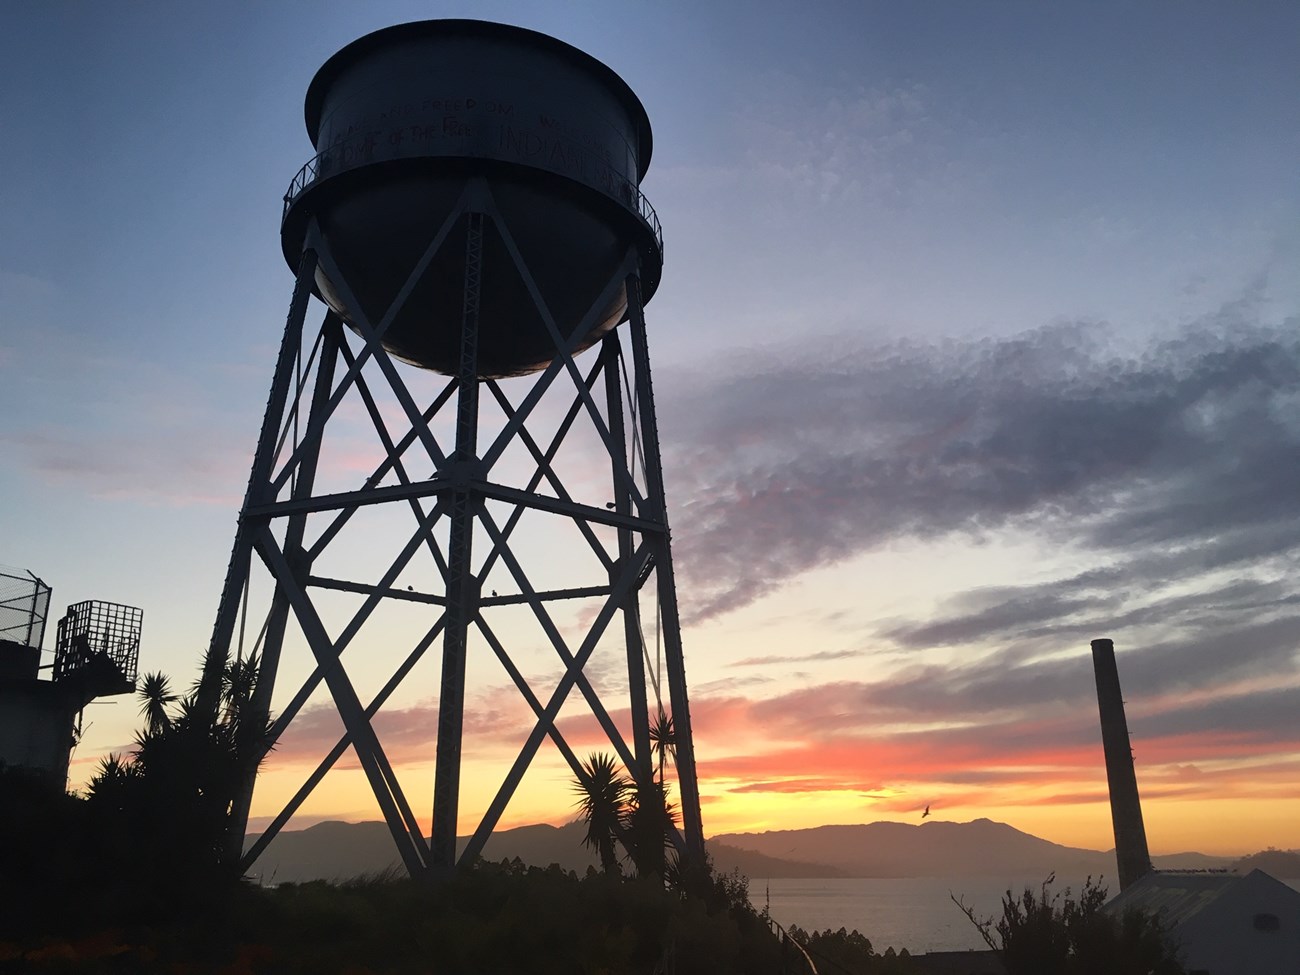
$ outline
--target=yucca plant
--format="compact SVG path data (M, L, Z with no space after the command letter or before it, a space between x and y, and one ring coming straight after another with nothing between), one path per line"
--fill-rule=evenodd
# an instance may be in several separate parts
M671 836L676 827L676 812L663 782L652 782L643 787L633 787L627 795L622 817L622 838L627 855L640 877L662 877L666 876L667 854L672 846Z
M144 675L137 696L141 702L140 713L146 722L147 733L160 733L170 726L171 720L168 710L179 698L171 691L168 677L160 672L152 672Z
M617 874L619 869L614 843L622 835L626 800L633 787L631 781L622 775L614 757L607 753L592 753L586 762L581 764L572 789L579 796L577 803L581 817L587 827L583 845L598 852L604 873Z
M203 674L220 673L215 710L200 702L200 687L182 699L172 692L167 678L158 672L145 675L139 693L145 726L137 733L131 757L109 756L89 783L87 796L91 809L104 813L100 826L120 835L119 840L134 847L133 864L144 871L189 871L196 875L220 868L231 806L241 780L255 769L269 749L269 722L252 719L249 706L256 683L257 659L223 663L218 672L211 653L204 659Z
M655 752L657 760L657 779L661 785L664 781L664 768L666 756L671 755L675 759L676 743L676 735L673 722L673 718L660 707L655 717L651 720L648 731L651 745Z

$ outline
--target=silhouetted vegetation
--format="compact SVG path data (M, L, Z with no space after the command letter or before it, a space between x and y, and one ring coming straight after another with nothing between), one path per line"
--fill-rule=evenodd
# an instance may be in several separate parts
M789 936L800 944L815 964L820 975L908 975L919 972L906 948L897 952L890 946L883 953L877 955L870 940L856 930L848 931L842 927L836 931L808 932L794 925L789 928Z
M619 772L614 757L607 754L597 753L591 755L577 774L573 789L579 796L578 802L580 818L586 824L585 845L599 854L603 872L608 875L618 874L619 868L615 844L622 836L627 798L633 787L631 782Z
M1117 918L1102 912L1108 890L1089 877L1076 901L1068 887L1057 893L1050 892L1053 877L1044 882L1037 893L1027 887L1018 898L1008 890L1003 897L1001 919L981 919L957 897L953 899L979 931L985 942L998 956L1009 975L1183 975L1184 970L1157 917L1134 911Z
M586 825L584 845L598 852L604 873L613 875L621 872L615 845L621 845L636 876L667 878L672 885L680 886L681 863L675 854L676 813L663 780L663 752L671 748L671 719L666 720L666 731L662 716L652 740L660 755L657 776L650 781L639 785L619 768L614 757L607 753L593 753L581 766L571 786L578 797L579 817Z
M336 885L317 882L266 889L242 885L228 892L218 912L190 913L163 924L118 919L114 924L59 924L40 937L13 929L0 936L0 972L32 970L38 961L66 971L301 973L511 972L546 973L645 973L670 970L680 975L782 972L782 948L762 917L749 906L744 885L733 878L715 878L709 897L685 896L655 880L608 876L593 869L584 878L557 868L527 867L517 861L466 868L440 883L383 877Z
M198 685L185 698L172 692L168 679L160 674L143 675L138 693L144 725L129 756L111 755L101 761L83 796L72 795L43 778L12 770L0 778L0 830L15 848L0 859L0 893L8 910L0 913L0 930L73 932L85 925L167 922L190 914L216 911L238 881L237 865L222 862L222 847L238 781L264 754L268 728L247 719L257 666L255 658L239 662L205 659L204 670L218 676L214 691L217 707L206 712L197 707Z
M143 724L131 755L103 759L84 796L69 795L47 778L13 771L0 775L0 829L12 848L0 860L0 972L32 970L163 972L577 972L780 973L783 948L765 918L751 907L744 877L715 874L706 861L667 870L664 853L674 816L660 783L638 791L610 761L595 755L585 768L582 808L605 870L581 877L554 866L544 870L514 862L469 867L443 879L378 877L337 886L320 882L263 889L240 881L221 853L238 777L265 752L266 728L246 720L256 662L218 666L204 664L206 688L220 674L216 709L198 705L200 687L182 698L161 674L144 675L139 694ZM616 857L615 837L627 853L627 876Z
M144 879L188 877L207 883L218 882L223 873L233 878L238 865L222 863L223 845L235 792L251 764L254 768L264 752L269 728L248 718L257 669L257 659L220 663L216 710L199 707L199 684L184 699L171 692L168 679L160 674L145 674L138 693L145 722L130 756L109 755L86 787L91 826L101 833L105 850L116 848L129 851L113 868ZM205 673L215 668L205 659Z

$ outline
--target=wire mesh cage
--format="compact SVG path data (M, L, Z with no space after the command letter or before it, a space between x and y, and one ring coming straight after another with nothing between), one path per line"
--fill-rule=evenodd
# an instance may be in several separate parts
M0 640L38 648L42 646L52 589L30 571L0 565Z
M138 608L94 600L71 605L58 625L58 638L54 668L54 681L78 680L84 684L92 696L134 692L137 678L142 611Z

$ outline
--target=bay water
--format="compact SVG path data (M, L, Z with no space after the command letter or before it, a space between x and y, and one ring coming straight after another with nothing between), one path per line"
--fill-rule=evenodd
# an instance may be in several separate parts
M1037 893L1044 878L959 877L955 878L914 878L749 879L750 902L760 911L767 904L771 917L786 928L794 924L806 930L857 930L868 938L879 954L888 947L916 954L931 951L987 949L977 929L950 898L955 894L982 919L1001 917L1002 895L1009 889L1018 897L1027 885ZM1057 878L1048 893L1063 892L1067 885L1077 899L1085 878ZM1118 885L1108 883L1114 894Z
M807 931L844 928L865 935L879 954L888 947L916 954L932 951L983 950L987 947L974 925L951 899L952 894L972 908L980 920L1001 917L1003 895L1008 889L1018 898L1028 885L1037 895L1044 879L979 877L917 878L749 879L749 900L760 911L766 903L771 917L787 929L794 924ZM1066 887L1077 900L1086 878L1057 878L1049 889L1049 894L1063 894ZM1118 892L1118 883L1110 878L1101 879L1111 897ZM1300 891L1300 879L1282 881Z

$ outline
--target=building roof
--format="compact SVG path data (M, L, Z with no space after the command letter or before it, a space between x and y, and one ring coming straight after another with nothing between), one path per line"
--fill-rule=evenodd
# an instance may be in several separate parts
M934 951L921 954L911 955L912 964L917 971L930 975L1006 975L1006 969L993 950L968 950L966 951Z
M1300 893L1259 870L1253 870L1246 875L1168 872L1152 871L1108 902L1102 909L1111 914L1122 914L1133 909L1160 915L1167 929L1172 932L1242 885L1252 886L1261 882L1276 887L1285 901L1292 899L1300 911Z

